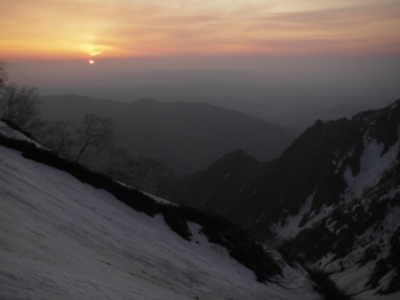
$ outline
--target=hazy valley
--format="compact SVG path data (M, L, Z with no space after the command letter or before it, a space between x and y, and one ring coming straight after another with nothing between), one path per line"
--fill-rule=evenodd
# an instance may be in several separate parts
M279 299L396 299L400 291L398 284L400 274L399 259L399 145L400 101L384 108L360 113L349 119L345 118L333 121L318 121L293 140L285 150L282 141L289 144L291 135L281 127L234 111L214 107L208 104L162 103L151 100L142 100L131 103L100 102L80 97L62 96L55 109L50 104L58 99L45 99L43 113L55 120L63 114L76 124L85 112L121 117L116 122L125 132L125 137L136 144L145 143L147 137L158 130L177 146L177 137L189 137L163 128L174 120L175 130L195 119L185 130L194 131L201 127L194 116L210 121L208 132L217 131L219 117L227 118L225 132L234 132L238 128L264 135L249 138L262 139L266 147L280 141L281 148L261 159L247 153L248 149L231 151L206 167L182 179L171 183L169 200L180 206L144 194L105 177L50 152L5 124L1 125L3 168L1 182L4 213L3 240L7 246L3 251L3 267L0 273L3 278L2 297L16 299L26 296L57 299L60 288L65 289L72 298L91 294L123 297L131 295L148 299L161 299L166 296L178 299L219 299L261 299L272 297ZM94 274L99 271L111 274L112 288L105 292L105 278ZM168 149L165 139L155 136L157 151ZM221 139L222 149L240 148L229 139ZM34 252L17 263L26 246ZM60 273L66 259L74 262L68 269ZM205 257L194 255L200 248L207 253ZM144 286L142 290L128 288L131 284ZM69 246L63 250L58 245L69 240ZM230 255L237 263L227 262L224 255ZM240 282L241 293L231 288ZM229 280L223 283L217 278L225 278L229 272ZM231 223L219 219L219 215L229 219ZM97 188L82 186L81 181ZM191 138L207 135L199 132ZM141 135L131 133L141 128ZM158 234L164 237L155 244ZM50 274L58 274L50 282ZM78 264L86 266L85 272ZM34 228L41 228L42 235Z

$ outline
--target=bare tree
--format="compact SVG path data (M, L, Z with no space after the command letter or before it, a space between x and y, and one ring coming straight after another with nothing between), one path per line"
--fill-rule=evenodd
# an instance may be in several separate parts
M25 87L19 88L16 84L12 83L7 85L3 90L3 97L1 102L2 108L2 117L3 119L19 125L21 128L26 129L35 122L37 117L39 113L38 105L39 99L36 89L29 87Z
M14 83L8 83L8 74L7 74L4 62L0 62L0 108L1 118L17 125L21 128L25 130L40 123L37 117L39 114L38 104L40 103L36 88L30 87L19 87Z
M2 61L0 61L0 95L4 94L3 93L3 90L5 86L8 81L8 75L6 71L6 63Z
M93 148L97 150L101 150L102 146L104 148L114 140L114 125L110 118L105 117L101 117L91 114L85 114L83 118L81 127L78 131L80 141L79 144L80 145L74 162L78 162L83 154L90 148Z

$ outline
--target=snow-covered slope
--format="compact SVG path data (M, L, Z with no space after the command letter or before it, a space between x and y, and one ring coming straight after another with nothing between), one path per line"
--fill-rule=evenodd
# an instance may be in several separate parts
M282 261L283 277L278 276L266 284L257 282L254 273L229 257L225 249L210 242L200 231L200 225L193 223L189 225L194 236L191 241L186 241L170 230L160 213L153 218L130 208L105 191L83 183L67 173L22 157L20 152L0 145L0 299L239 299L320 299L302 270L294 270Z

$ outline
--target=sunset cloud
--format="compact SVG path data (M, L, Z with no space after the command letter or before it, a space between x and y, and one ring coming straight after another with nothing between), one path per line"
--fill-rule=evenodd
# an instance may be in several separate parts
M171 1L129 1L125 0L103 1L93 0L89 1L77 0L66 1L44 0L19 0L0 3L0 27L7 28L0 33L1 43L0 56L65 56L75 57L96 52L103 52L102 56L129 56L187 54L244 53L269 53L372 52L399 52L400 22L400 7L397 0L381 0L347 1L317 1L313 0L297 1L246 1L240 0L232 1Z

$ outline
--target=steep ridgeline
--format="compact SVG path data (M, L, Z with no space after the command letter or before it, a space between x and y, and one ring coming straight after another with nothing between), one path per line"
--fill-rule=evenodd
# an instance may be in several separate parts
M371 299L399 297L400 287L400 158L399 143L400 99L393 104L383 109L360 113L352 118L326 122L318 121L304 132L277 160L266 163L252 174L241 180L236 180L240 186L235 187L238 194L232 196L232 191L225 191L229 197L214 197L224 195L224 185L213 184L230 178L223 178L229 171L220 169L208 186L202 186L201 194L194 198L182 193L187 184L195 186L195 177L201 178L201 172L183 181L176 193L176 200L193 206L209 208L228 203L230 198L238 202L218 211L233 221L251 229L257 237L272 239L288 259L300 261L310 268L316 269L329 273L331 279L348 294L360 299ZM210 172L218 163L203 172Z
M207 166L224 154L240 148L261 160L265 160L278 157L293 139L293 135L289 133L282 127L247 115L236 111L222 108L206 103L198 103L180 102L166 103L148 99L144 99L128 103L113 101L93 99L81 96L69 95L42 97L43 103L41 110L44 119L53 121L68 120L79 125L84 114L90 113L111 118L115 125L116 142L131 155L136 156L152 157L165 162L168 167L174 169L180 174L189 174Z

